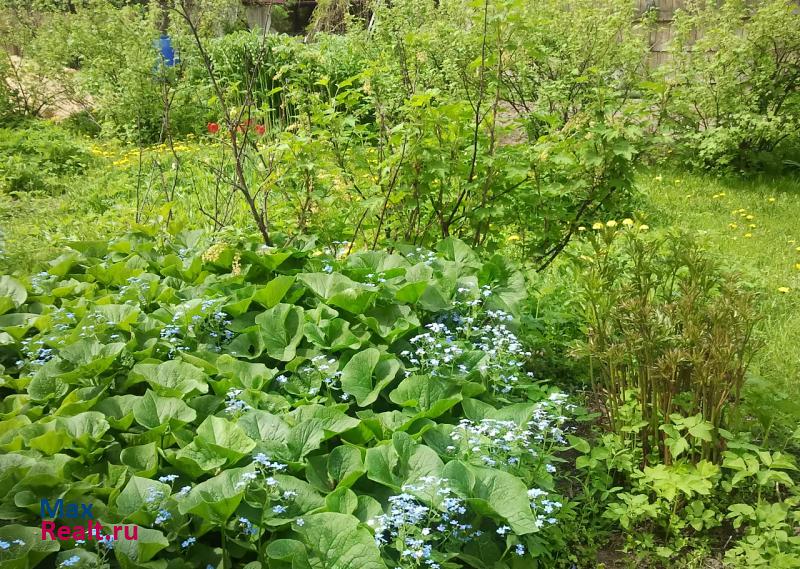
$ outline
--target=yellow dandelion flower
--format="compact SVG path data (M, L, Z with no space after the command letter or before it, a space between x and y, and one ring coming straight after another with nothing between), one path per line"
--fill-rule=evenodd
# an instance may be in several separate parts
M649 226L645 224L643 224L639 226L639 230L641 231L645 231L649 230Z
M755 218L754 217L753 215L747 215L746 218L747 220L751 220Z
M778 291L785 294L785 293L789 293L791 289L788 287L778 287Z
M743 237L748 238L752 237L752 233L745 233L743 236Z
M750 224L747 226L751 229L754 229L758 226L755 224Z
M738 228L738 225L735 223L730 223L729 226L730 229L734 230Z
M586 227L584 226L579 226L578 229L578 231L586 231Z
M776 198L772 197L768 198L769 199L767 200L771 203L776 201Z
M519 236L514 234L515 235L510 235L507 239L508 242L513 242L521 240Z
M617 222L614 220L610 220L606 222L606 226L610 228L616 227L617 226Z
M596 230L600 230L603 229L604 225L600 222L596 222L592 225L592 229Z
M633 220L629 218L625 218L624 220L623 218L622 224L627 227L630 227L634 225L634 221Z
M663 178L661 175L658 175L654 177L655 181L660 182L664 179Z
M794 266L796 270L800 270L800 263L796 263Z

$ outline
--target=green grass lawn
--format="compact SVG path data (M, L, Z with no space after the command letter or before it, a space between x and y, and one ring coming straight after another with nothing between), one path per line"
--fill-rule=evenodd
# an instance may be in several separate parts
M792 398L792 394L800 393L800 176L773 178L744 179L739 177L723 178L677 171L654 169L640 173L638 184L646 199L646 222L653 227L676 226L690 231L703 240L747 280L764 290L764 318L759 331L765 344L753 363L753 375L767 380L774 390Z

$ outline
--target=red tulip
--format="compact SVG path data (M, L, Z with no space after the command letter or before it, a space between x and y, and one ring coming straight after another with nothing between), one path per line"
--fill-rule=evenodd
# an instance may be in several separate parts
M219 124L214 122L210 122L207 126L208 132L212 134L216 134L219 132L220 128Z
M260 136L264 135L266 130L264 125L260 124L256 124L255 129L256 133Z

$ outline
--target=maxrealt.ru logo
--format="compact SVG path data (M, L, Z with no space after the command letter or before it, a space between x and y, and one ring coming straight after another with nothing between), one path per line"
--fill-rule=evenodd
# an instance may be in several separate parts
M92 510L93 504L87 503L66 503L61 499L57 499L53 505L46 499L42 499L40 504L41 508L40 514L42 519L41 532L42 540L58 540L62 541L71 540L80 541L95 540L107 542L116 541L120 539L131 540L138 540L138 525L116 525L110 526L112 533L103 533L103 526L95 520ZM66 523L56 528L56 520L80 520L80 524L71 526Z

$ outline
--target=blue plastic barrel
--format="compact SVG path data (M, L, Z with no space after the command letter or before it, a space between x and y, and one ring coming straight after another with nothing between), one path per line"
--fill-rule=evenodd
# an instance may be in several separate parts
M172 44L170 36L166 35L161 35L159 39L155 43L164 64L168 67L172 67L179 62Z

